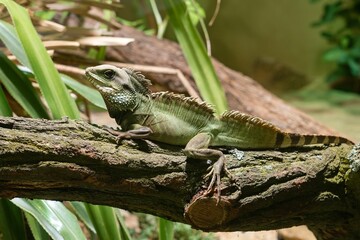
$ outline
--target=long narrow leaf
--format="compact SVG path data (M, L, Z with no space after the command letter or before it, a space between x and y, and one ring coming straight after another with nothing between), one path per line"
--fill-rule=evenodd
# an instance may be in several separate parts
M25 66L31 66L29 61L17 36L16 31L13 26L6 22L2 20L0 20L0 38L8 49L16 56L20 63L24 65Z
M4 199L0 199L0 239L12 240L25 239L26 239L26 235L24 226L24 221L20 209L18 208L8 200Z
M159 240L171 240L173 239L174 231L174 223L165 219L159 217L158 219L158 223L159 227L158 226L159 236Z
M132 239L128 229L125 224L125 222L124 218L121 213L120 210L121 209L116 209L115 212L117 218L119 222L121 236L123 240L130 240Z
M120 236L119 226L113 209L109 207L94 205L86 203L84 203L84 204L89 215L94 225L99 238L100 239L104 239L121 240L121 234Z
M199 33L191 21L186 9L186 4L182 1L164 0L168 12L170 17L170 21L172 25L180 45L191 70L202 97L208 102L214 105L219 114L227 109L227 103L225 95L210 58L207 54L206 50Z
M0 115L3 116L11 117L12 115L12 111L9 105L5 95L1 86L0 84Z
M27 220L27 221L32 233L35 240L41 240L50 239L50 237L47 232L46 232L35 218L30 214L26 212L25 211L25 216Z
M28 62L27 58L24 51L21 47L19 48L21 45L20 41L16 38L16 34L14 28L9 24L0 20L0 30L4 29L7 34L0 33L0 37L4 42L5 44L13 53L22 64L27 67L32 74L31 66ZM73 90L78 93L94 105L104 109L106 109L105 104L99 92L78 82L74 80L68 76L63 74L60 74L62 80L67 86Z
M86 239L79 225L75 216L60 202L53 201L35 200L31 200L16 198L10 201L12 202L23 210L32 215L41 225L50 236L54 239L70 239L75 240L79 239L84 240Z
M49 117L36 92L28 78L1 52L0 53L0 80L11 95L25 110L31 117L38 118L49 118Z
M70 204L73 207L76 214L90 230L94 233L96 233L96 230L91 220L89 215L86 210L86 208L83 202L71 201Z
M16 30L19 39L23 47L31 66L26 66L33 70L40 87L54 118L60 118L63 116L68 116L71 118L79 118L79 112L76 106L75 101L71 98L54 65L31 22L30 18L25 8L10 0L0 0L0 3L5 5L10 14Z

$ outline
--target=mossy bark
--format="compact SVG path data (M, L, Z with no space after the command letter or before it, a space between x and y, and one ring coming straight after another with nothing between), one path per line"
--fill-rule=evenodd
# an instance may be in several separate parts
M360 148L344 145L295 148L283 150L238 152L226 155L228 167L233 176L233 180L224 177L221 184L222 196L218 205L215 196L201 197L208 183L203 178L209 165L206 161L187 159L181 152L182 148L148 141L126 141L117 146L115 138L102 128L82 121L74 121L66 119L55 121L19 118L0 118L0 197L5 198L21 197L60 200L75 200L117 207L129 210L149 213L176 221L190 224L194 227L209 231L222 231L275 229L297 225L306 224L312 229L319 239L360 239L359 216L359 176Z

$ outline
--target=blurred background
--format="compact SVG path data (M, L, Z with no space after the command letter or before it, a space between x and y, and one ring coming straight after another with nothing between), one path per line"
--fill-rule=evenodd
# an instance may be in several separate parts
M197 26L212 55L227 66L251 77L275 95L312 116L320 122L357 142L360 142L360 30L360 3L355 0L302 0L294 1L244 0L240 1L218 0L185 0L193 24ZM100 1L56 1L18 0L17 2L28 10L34 24L43 41L56 40L46 46L49 53L57 63L55 67L50 58L45 68L56 67L63 74L59 77L67 86L61 99L53 102L61 104L66 95L74 105L64 103L64 108L69 107L69 112L56 112L56 108L52 109L49 99L61 88L53 88L53 92L45 92L40 81L35 67L28 63L38 61L37 50L29 54L22 38L26 56L18 48L21 44L19 38L22 34L33 37L37 34L30 35L18 26L16 35L10 16L6 8L0 5L0 37L4 44L0 43L0 101L8 106L6 114L0 111L0 115L50 118L58 118L63 115L90 120L96 123L115 126L114 120L109 118L99 94L87 86L83 76L83 66L102 63L106 58L106 46L125 46L124 39L107 38L123 25L131 26L151 35L177 40L173 30L169 25L164 1L146 0ZM161 238L161 232L169 232L174 235L173 239L213 239L270 240L280 239L295 240L313 240L314 236L305 226L264 232L206 233L194 230L187 225L171 222L141 213L131 213L117 209L76 202L55 203L42 200L17 199L17 201L0 199L0 239L49 239L54 237L49 229L43 229L55 222L76 239L107 239L107 230L119 239L172 239L168 237ZM26 15L13 6L21 19ZM31 212L23 207L24 202L33 208ZM44 79L54 83L54 74ZM31 51L39 46L28 44ZM48 215L59 209L58 216ZM163 17L159 25L157 15ZM85 24L95 29L84 28ZM109 223L104 231L104 222ZM17 68L15 64L27 66ZM57 40L71 40L66 43ZM0 1L9 5L9 1ZM76 232L71 228L76 225ZM23 79L16 83L15 79Z

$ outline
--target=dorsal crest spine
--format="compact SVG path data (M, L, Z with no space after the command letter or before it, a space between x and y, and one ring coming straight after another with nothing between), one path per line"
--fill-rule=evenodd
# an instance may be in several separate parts
M224 112L220 117L220 120L226 122L230 122L238 124L251 124L255 125L272 130L276 132L281 132L281 130L277 127L269 122L266 121L258 117L249 115L238 111L232 110Z
M157 92L151 94L152 98L154 101L161 102L169 106L173 106L173 108L179 108L181 107L188 110L190 112L198 113L200 117L201 115L205 117L212 118L214 117L214 111L213 107L205 102L200 101L198 98L191 97L187 97L181 94L176 94L169 92Z
M132 82L136 87L139 92L145 95L149 95L151 93L150 86L151 85L152 85L150 80L146 79L144 75L130 68L123 68L123 70L127 72L129 75Z

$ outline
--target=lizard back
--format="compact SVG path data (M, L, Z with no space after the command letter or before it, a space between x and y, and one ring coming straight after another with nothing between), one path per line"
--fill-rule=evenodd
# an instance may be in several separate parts
M316 144L341 144L339 143L354 144L349 140L339 136L313 135L309 134L300 134L284 132L274 125L260 118L236 111L225 111L220 118L220 127L221 129L217 135L212 145L215 146L231 146L246 149L259 149L282 148L292 147Z
M149 137L149 139L168 143L176 145L186 145L187 142L204 128L211 122L215 120L214 111L210 105L204 102L200 102L199 99L169 92L159 92L151 94L151 102L148 106L149 110L145 110L140 107L139 112L152 112L141 124L150 128L154 131ZM137 110L133 113L136 114Z

